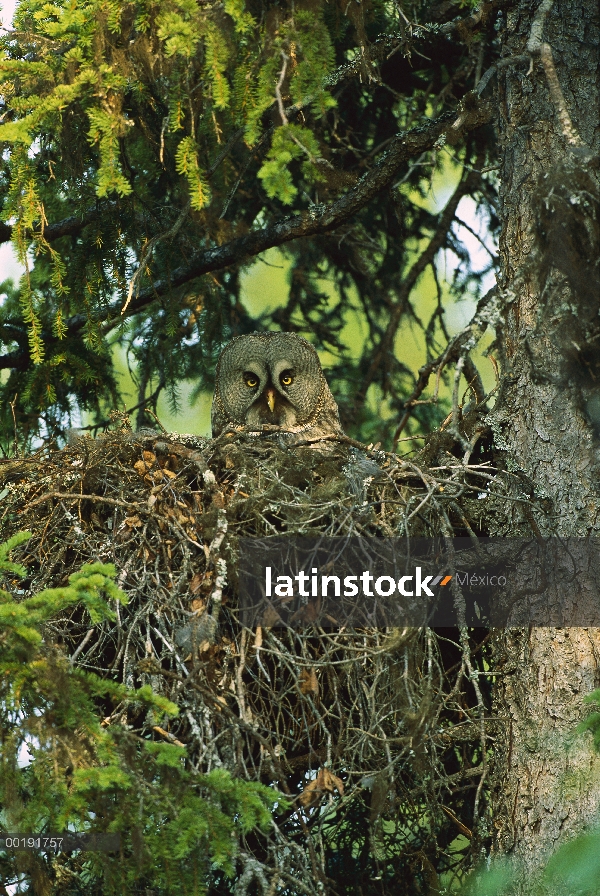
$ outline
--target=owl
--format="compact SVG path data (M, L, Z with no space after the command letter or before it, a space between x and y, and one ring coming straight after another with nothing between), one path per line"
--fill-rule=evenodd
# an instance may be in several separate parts
M256 333L234 338L223 350L218 361L212 409L212 434L214 438L227 429L247 429L261 432L264 426L275 427L283 433L296 434L297 438L288 441L310 441L329 436L343 436L337 405L325 379L317 353L308 341L293 333Z

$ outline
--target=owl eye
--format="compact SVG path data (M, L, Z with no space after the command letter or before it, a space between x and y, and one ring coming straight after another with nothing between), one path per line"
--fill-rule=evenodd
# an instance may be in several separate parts
M286 387L290 386L294 382L294 377L289 373L283 373L280 378L281 384Z
M247 372L248 373L244 373L244 380L246 385L251 388L255 388L258 384L259 380L257 376L251 373Z

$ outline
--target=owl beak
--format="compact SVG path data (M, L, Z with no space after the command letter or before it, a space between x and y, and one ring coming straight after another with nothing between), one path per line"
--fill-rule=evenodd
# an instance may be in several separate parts
M272 389L268 389L266 395L268 405L271 412L274 413L275 405L275 391Z

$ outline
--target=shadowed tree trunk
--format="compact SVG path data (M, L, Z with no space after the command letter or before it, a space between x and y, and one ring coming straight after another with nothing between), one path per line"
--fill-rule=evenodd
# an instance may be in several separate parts
M508 469L514 473L513 506L498 524L500 534L535 533L564 536L597 536L600 525L599 365L598 332L597 157L600 133L599 116L598 0L564 0L554 3L518 2L507 15L503 56L531 56L532 71L527 58L501 70L499 82L499 135L501 143L502 218L500 289L506 303L503 338L506 379L497 414L496 445L506 451ZM506 663L498 695L498 714L508 719L505 739L498 757L494 815L497 849L517 857L531 871L565 838L600 819L600 761L587 738L571 736L584 713L583 697L599 685L600 631L594 628L547 628L508 631L503 637Z

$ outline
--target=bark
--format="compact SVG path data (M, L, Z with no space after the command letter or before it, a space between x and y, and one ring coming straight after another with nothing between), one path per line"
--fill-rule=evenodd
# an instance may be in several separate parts
M506 378L495 421L496 446L506 452L508 470L513 472L515 502L497 527L497 534L533 533L584 536L600 534L600 446L595 408L598 401L593 365L585 372L585 345L598 317L597 260L584 251L587 237L594 245L594 227L584 220L576 243L583 243L582 258L563 260L575 224L562 216L556 197L565 194L568 206L581 183L593 200L598 170L593 157L600 150L598 19L598 0L564 0L554 3L544 19L539 5L520 0L507 15L502 55L516 57L531 52L533 71L523 61L499 69L499 134L502 152L502 221L500 290L506 303L503 338ZM505 739L498 752L493 820L496 850L516 856L530 872L564 840L600 819L600 761L587 737L573 735L575 726L587 714L582 699L599 684L600 632L596 628L508 630L500 639L506 662L497 695L497 714L507 719ZM549 44L566 107L561 110L553 72L544 67L549 55L543 44ZM577 134L568 131L568 115Z
M64 236L77 234L86 226L98 218L99 213L97 207L91 207L80 215L76 215L70 216L60 221L47 225L41 230L38 225L37 229L49 243ZM13 238L14 228L12 225L0 221L0 243L8 242ZM105 207L104 212L116 207L115 203L111 202Z

